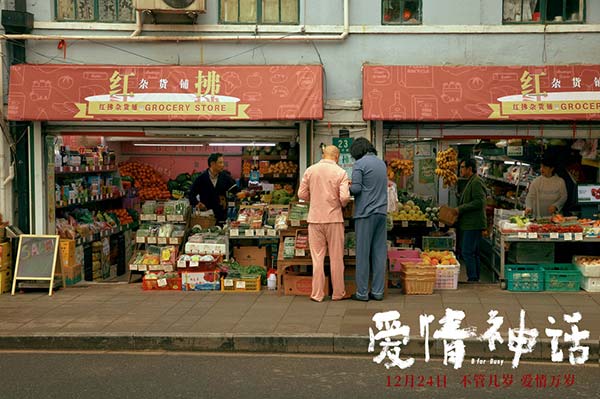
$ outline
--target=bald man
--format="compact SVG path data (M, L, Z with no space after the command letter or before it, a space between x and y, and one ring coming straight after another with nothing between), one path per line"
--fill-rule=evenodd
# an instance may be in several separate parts
M340 155L338 147L331 145L324 148L322 160L308 168L304 174L298 192L298 197L303 200L311 202L308 217L309 229L309 243L312 260L313 272L311 300L321 302L325 297L324 257L328 250L330 260L331 276L333 289L332 300L341 300L345 297L343 252L344 246L344 228L342 208L347 204L350 198L349 187L349 180L345 171L337 163Z

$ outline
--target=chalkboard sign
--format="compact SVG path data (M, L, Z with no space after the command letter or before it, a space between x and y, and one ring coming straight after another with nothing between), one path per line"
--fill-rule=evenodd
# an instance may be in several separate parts
M55 235L21 235L19 238L19 243L16 260L15 273L12 290L14 296L17 280L46 280L50 281L49 295L52 295L53 282L58 258L59 236Z

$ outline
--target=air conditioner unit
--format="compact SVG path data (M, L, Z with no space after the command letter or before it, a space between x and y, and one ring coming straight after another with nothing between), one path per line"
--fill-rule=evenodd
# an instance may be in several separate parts
M140 10L147 10L168 13L187 13L189 12L206 13L206 0L134 0L135 9Z

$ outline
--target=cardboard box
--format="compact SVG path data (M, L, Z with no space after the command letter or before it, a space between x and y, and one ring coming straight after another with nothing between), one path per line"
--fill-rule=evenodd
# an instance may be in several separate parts
M60 239L59 246L59 253L61 265L62 267L75 266L77 263L75 253L76 244L75 240L64 239Z
M220 290L219 271L211 271L209 272L182 272L182 291L192 291L215 290Z
M0 264L11 264L12 260L11 251L11 247L10 242L2 242L4 243L0 243Z
M12 288L12 270L1 270L0 273L0 294L10 292Z
M312 292L312 275L304 275L284 274L283 278L283 282L285 295L289 295L310 296ZM329 278L325 276L325 296L330 295Z
M264 246L260 247L254 246L244 246L242 247L234 248L233 254L235 259L240 265L245 266L256 265L266 267L270 267L271 250L270 246Z
M82 268L81 264L77 264L70 266L63 266L62 271L65 281L66 286L71 286L81 281L82 279Z

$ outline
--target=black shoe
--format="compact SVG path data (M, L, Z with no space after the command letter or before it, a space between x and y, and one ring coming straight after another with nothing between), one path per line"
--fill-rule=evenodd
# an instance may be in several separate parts
M381 301L383 300L383 296L378 296L371 293L369 293L369 299L371 299L377 301Z
M364 299L356 296L356 294L352 294L350 298L353 300L357 301L368 302L369 299Z

